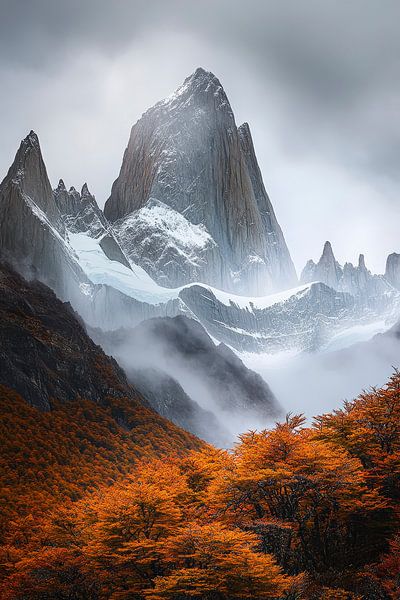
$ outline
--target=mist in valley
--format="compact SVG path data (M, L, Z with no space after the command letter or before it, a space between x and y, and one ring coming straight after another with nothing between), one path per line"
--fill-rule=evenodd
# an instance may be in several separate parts
M134 329L100 333L98 329L90 333L101 346L114 357L125 371L129 380L149 401L156 410L187 429L189 422L193 431L202 438L220 447L231 447L239 434L245 431L270 427L278 419L284 416L284 410L269 388L268 383L256 373L249 372L236 355L228 347L215 345L197 322L186 319L187 323L197 328L201 336L189 351L174 339L163 339L149 330L148 323L157 322L155 318ZM201 343L205 339L210 346L206 351ZM175 319L166 319L159 322L171 324Z
M387 333L376 335L373 339L334 351L325 351L313 353L268 355L264 354L247 354L241 356L246 365L257 372L268 382L285 412L302 413L311 420L313 416L334 410L341 407L344 400L350 400L358 396L362 391L384 385L395 368L400 368L400 342L396 336Z

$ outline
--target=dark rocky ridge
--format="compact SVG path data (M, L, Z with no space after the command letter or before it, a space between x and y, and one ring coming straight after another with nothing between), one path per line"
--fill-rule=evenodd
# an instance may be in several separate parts
M127 399L136 405L151 408L177 425L208 441L226 446L233 440L212 413L203 409L187 395L175 379L157 367L157 354L150 369L135 368L135 363L130 361L129 382L124 372L113 358L109 357L88 335L84 325L68 303L62 303L48 287L37 281L27 282L8 265L0 263L0 384L14 390L33 406L41 410L49 410L58 402L67 402L79 399L90 400L103 406L109 406L114 400ZM115 415L119 423L123 425L123 415Z
M140 260L140 251L135 252L135 229L123 227L131 214L145 207L148 201L156 200L182 215L193 225L203 224L217 246L212 254L195 268L183 258L179 269L171 267L171 259L167 252L166 260L158 264L158 272L150 274L164 284L167 278L170 287L199 280L223 288L249 293L261 294L293 286L297 280L292 261L263 184L248 126L236 127L234 116L226 95L218 79L211 73L198 68L171 97L157 104L145 113L132 129L119 176L113 185L111 195L104 208L105 216L115 224L116 233L124 250L134 255L135 262ZM158 251L162 254L169 242L158 233Z
M108 397L126 397L136 401L142 400L135 390L128 384L125 374L113 359L105 355L102 349L89 338L84 327L69 304L61 302L49 288L39 282L27 282L8 266L0 263L0 383L15 390L30 404L47 411L55 400L64 402L81 397L101 404Z

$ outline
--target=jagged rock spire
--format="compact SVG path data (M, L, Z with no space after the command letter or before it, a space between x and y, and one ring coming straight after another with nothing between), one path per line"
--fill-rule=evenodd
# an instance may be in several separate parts
M81 196L92 196L89 191L87 183L85 182L82 187L81 192Z
M335 259L331 243L330 241L326 241L323 248L322 257L323 258L330 260L331 259Z
M342 276L342 270L338 262L336 261L330 241L326 241L324 245L322 254L317 264L312 261L308 261L305 268L304 268L300 278L302 283L309 283L313 281L320 281L333 288L338 289L339 282Z
M3 190L7 187L12 186L16 186L21 192L27 196L39 207L54 226L61 227L60 216L59 212L54 202L51 186L48 177L46 168L42 156L39 140L37 135L32 129L29 134L22 140L13 162L5 178L1 184Z

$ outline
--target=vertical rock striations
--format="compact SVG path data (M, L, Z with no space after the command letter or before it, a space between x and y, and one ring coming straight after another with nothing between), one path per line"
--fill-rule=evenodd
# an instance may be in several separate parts
M219 81L212 73L197 69L174 94L147 111L132 129L119 176L113 185L111 195L105 206L105 215L112 223L123 248L133 260L150 270L145 230L152 240L151 246L157 266L150 274L158 281L171 287L196 280L243 293L262 294L294 285L297 279L291 258L264 187L247 124L237 128L229 101ZM182 233L178 242L168 234L178 226Z

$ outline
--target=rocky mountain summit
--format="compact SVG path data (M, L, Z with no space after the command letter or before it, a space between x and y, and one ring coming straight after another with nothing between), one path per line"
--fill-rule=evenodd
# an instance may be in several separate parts
M400 262L398 254L389 255L385 275L373 275L367 268L362 254L357 265L337 263L330 242L325 244L320 261L308 261L298 286L288 250L263 183L248 124L237 127L229 102L218 78L199 68L174 94L147 111L133 128L120 172L103 213L85 183L80 193L73 187L67 189L62 179L52 191L36 134L32 132L22 141L14 161L0 187L0 258L7 261L28 279L38 279L50 286L61 299L69 302L88 325L105 329L133 328L146 319L185 316L200 323L213 338L240 352L268 352L318 350L349 327L381 322L390 325L398 318L400 302Z
M61 295L65 294L72 281L85 281L85 275L73 259L65 243L66 231L62 216L55 202L40 149L39 140L33 131L22 141L7 175L0 185L0 251L1 257L17 267L25 276L38 278L46 282Z
M120 171L104 210L122 247L132 261L144 267L158 284L172 287L198 281L233 291L259 295L296 285L297 278L285 241L264 186L257 162L249 127L246 123L238 128L229 101L219 80L211 73L199 68L183 84L176 92L147 111L133 127ZM173 235L177 228L180 236Z

